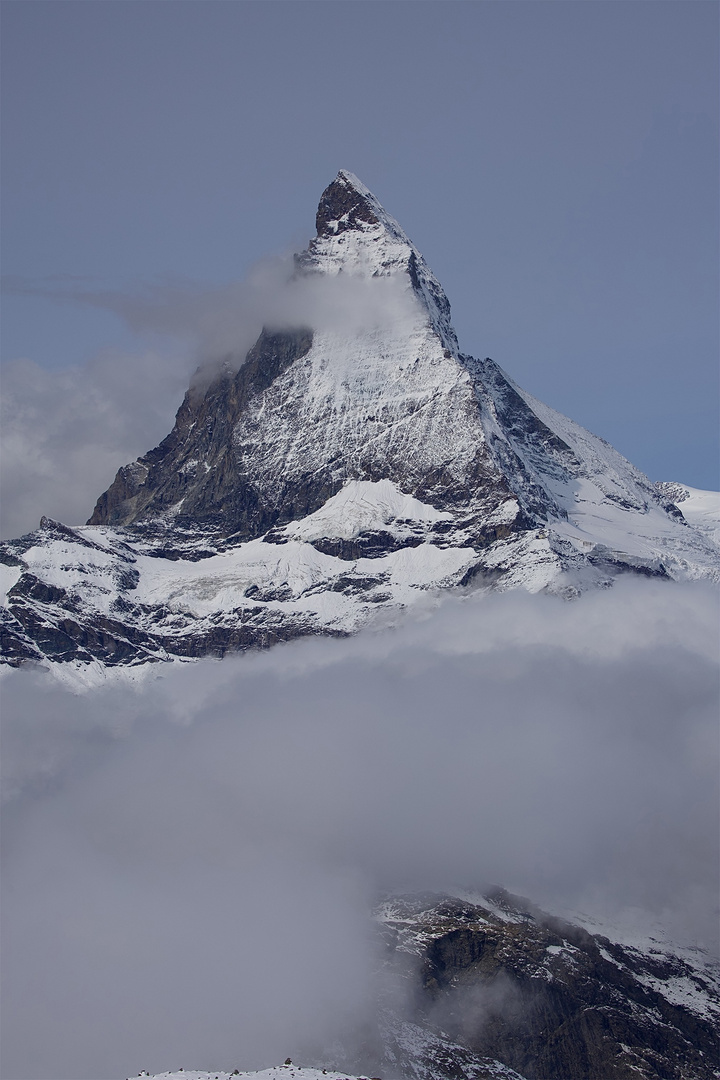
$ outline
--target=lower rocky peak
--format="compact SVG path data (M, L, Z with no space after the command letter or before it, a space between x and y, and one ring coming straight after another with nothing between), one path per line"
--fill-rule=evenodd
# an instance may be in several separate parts
M449 1039L484 1061L493 1060L530 1080L626 1080L635 1077L675 1080L710 1080L718 1075L717 1041L720 1024L720 970L706 953L678 950L655 940L630 945L543 911L527 900L497 889L482 894L401 896L387 898L376 912L384 941L387 968L415 986L402 1019ZM466 1072L464 1062L458 1061L430 1075L456 1078L491 1074Z

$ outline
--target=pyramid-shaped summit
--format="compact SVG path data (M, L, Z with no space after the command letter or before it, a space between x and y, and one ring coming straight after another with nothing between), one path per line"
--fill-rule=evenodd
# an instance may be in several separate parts
M289 287L298 316L295 328L267 326L238 368L220 364L208 386L188 390L169 436L156 448L120 470L87 525L72 529L46 521L38 532L6 546L3 558L16 569L5 612L5 654L14 664L30 658L121 663L213 654L309 633L350 633L383 608L407 607L429 590L463 587L524 588L576 591L629 571L671 577L720 576L719 550L641 473L604 442L526 394L491 359L479 360L460 352L445 294L417 249L369 190L350 173L341 171L321 196L316 219L317 235L298 257Z
M326 188L321 197L316 216L316 236L326 238L347 230L357 228L360 223L374 225L389 223L391 228L401 232L396 222L387 215L380 203L355 175L346 170L340 170L334 181Z
M394 480L404 490L445 501L476 486L485 472L496 472L485 450L468 374L460 362L447 299L418 251L365 187L343 171L323 194L317 216L318 235L296 260L297 272L311 283L310 307L349 305L348 326L336 321L279 333L266 329L237 373L225 369L202 398L188 391L171 434L157 449L120 471L112 487L99 500L90 524L129 524L172 514L175 529L203 524L246 540L316 511L348 481ZM467 413L467 421L458 427L458 411ZM357 318L353 318L353 288L356 292ZM366 310L371 326L361 323Z

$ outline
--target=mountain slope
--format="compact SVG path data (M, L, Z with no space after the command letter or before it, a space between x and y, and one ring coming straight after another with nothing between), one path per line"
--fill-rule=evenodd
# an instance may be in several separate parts
M525 899L497 889L487 894L391 896L376 913L387 934L389 965L411 973L420 990L413 999L412 1020L433 1031L441 1031L479 1055L502 1062L530 1080L620 1080L633 1077L693 1080L716 1077L718 1068L717 1035L720 1018L720 982L717 962L700 950L679 950L657 936L628 942L615 930L551 916Z
M711 533L687 522L666 491L656 487L609 445L522 391L491 359L477 360L460 352L443 290L402 229L353 175L342 171L320 198L315 239L297 259L287 293L295 299L296 325L266 328L241 365L233 358L200 373L180 407L173 430L157 448L120 470L110 488L100 497L88 525L72 529L44 519L38 531L4 546L3 657L11 664L40 659L119 665L216 654L312 633L348 634L383 612L413 605L438 588L470 587L550 589L566 594L608 582L619 572L720 580L720 551Z

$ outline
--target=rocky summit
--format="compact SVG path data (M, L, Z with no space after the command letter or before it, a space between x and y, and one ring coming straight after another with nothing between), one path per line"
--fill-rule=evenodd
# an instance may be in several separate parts
M605 442L527 394L491 359L476 359L460 351L444 291L403 230L356 177L342 170L322 195L316 217L317 235L296 259L288 289L299 302L294 325L267 326L244 358L219 358L200 372L179 408L173 430L160 445L119 471L85 526L71 527L43 518L37 531L2 546L2 651L4 662L123 665L213 656L310 634L345 635L443 589L522 588L571 596L628 572L677 579L720 578L718 535L689 521L673 500L674 485L657 486Z

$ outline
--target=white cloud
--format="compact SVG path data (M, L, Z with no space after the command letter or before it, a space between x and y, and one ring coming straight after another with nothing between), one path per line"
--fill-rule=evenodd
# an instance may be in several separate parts
M74 282L38 281L5 277L3 289L12 293L37 296L109 310L120 317L136 332L169 336L191 346L200 363L224 358L239 367L264 326L277 329L304 327L352 333L373 327L401 325L417 316L418 309L407 275L398 273L374 277L360 269L357 274L298 272L294 256L288 255L259 259L244 279L219 286L209 286L183 279L123 291L83 287Z
M14 991L5 1009L7 1060L12 1076L108 1077L176 1066L239 1067L295 1054L370 1008L366 907L374 891L393 886L432 888L495 881L547 904L602 903L608 918L631 906L665 919L680 938L706 941L715 928L717 837L717 592L707 586L628 581L570 603L518 594L449 601L420 621L338 642L310 639L259 654L172 668L136 686L112 685L77 697L43 674L20 671L5 681L4 787L12 795L6 811L6 982Z

